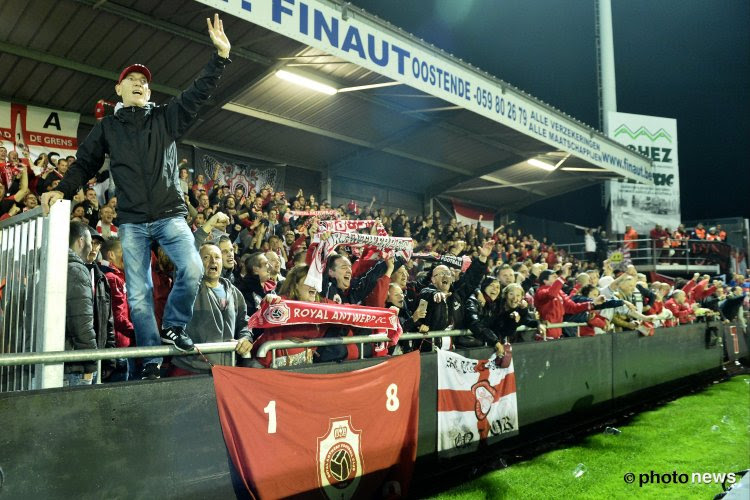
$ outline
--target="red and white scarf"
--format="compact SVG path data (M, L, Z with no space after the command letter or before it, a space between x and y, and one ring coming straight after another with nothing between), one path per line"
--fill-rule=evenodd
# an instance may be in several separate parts
M349 245L370 246L386 252L402 252L406 259L410 258L413 251L413 240L409 238L371 235L367 234L334 232L325 240L320 242L315 249L305 283L309 286L314 287L318 292L322 292L322 278L325 265L328 258L339 245Z
M339 214L338 210L332 209L327 210L310 211L296 210L289 210L285 212L283 218L284 222L288 222L293 217L299 217L303 216L314 217L332 217L337 218Z
M402 328L398 319L398 312L393 309L389 309L366 306L284 300L276 303L262 302L261 307L250 319L248 324L250 328L268 329L291 325L305 325L336 324L359 328L373 329L378 333L386 333L390 340L391 346L396 344L402 332Z
M370 229L374 226L376 229L378 236L387 236L387 232L380 221L374 220L330 220L328 221L320 221L318 225L318 235L327 232L332 232L347 233L356 232L362 229Z
M415 253L412 258L418 258L430 261L438 262L449 267L460 269L463 273L470 267L472 260L470 256L456 256L448 254L435 256L429 253Z

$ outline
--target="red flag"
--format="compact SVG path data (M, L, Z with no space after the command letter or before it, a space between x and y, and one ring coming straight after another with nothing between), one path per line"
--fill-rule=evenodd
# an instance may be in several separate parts
M248 490L262 498L279 498L297 495L335 499L406 496L416 455L419 401L420 365L419 353L415 352L391 359L373 367L340 374L312 374L218 366L212 368L220 420L228 451Z

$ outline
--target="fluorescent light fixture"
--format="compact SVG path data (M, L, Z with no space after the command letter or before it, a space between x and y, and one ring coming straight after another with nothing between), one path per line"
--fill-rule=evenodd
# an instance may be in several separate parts
M533 158L526 161L528 163L533 166L537 167L550 172L555 170L557 166L549 164Z
M311 90L326 94L327 95L333 95L337 93L337 89L329 85L319 82L307 77L281 69L276 71L275 75L280 78L291 83L302 86Z
M402 84L400 82L393 81L387 82L372 84L350 87L345 87L338 90L338 92L347 92L380 88L393 86Z
M590 172L607 173L607 172L599 168L576 167L575 167L564 167L560 169L564 171L586 172Z

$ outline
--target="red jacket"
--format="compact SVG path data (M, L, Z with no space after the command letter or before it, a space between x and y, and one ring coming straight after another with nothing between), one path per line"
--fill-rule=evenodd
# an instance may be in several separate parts
M576 314L591 310L594 303L588 302L576 303L562 292L563 280L559 278L551 285L542 285L536 292L534 301L535 305L539 312L541 320L551 323L558 323L562 322L564 314ZM562 333L562 328L548 328L546 336L550 338L559 338Z
M592 311L592 313L587 321L587 326L581 326L579 329L579 334L581 337L588 336L594 336L595 332L594 328L606 329L605 328L607 324L607 319L603 317L597 312Z
M135 344L135 339L134 328L130 318L127 300L124 271L117 269L111 262L109 267L105 267L105 276L110 286L112 310L114 322L115 338L116 347L128 347Z
M692 314L692 309L687 303L679 304L672 298L665 303L665 307L671 311L676 319L679 320L679 324L686 324L691 322L694 318ZM674 324L669 326L675 326Z
M257 357L257 353L259 349L265 342L273 340L287 340L292 338L311 339L323 337L327 329L327 325L309 325L289 325L276 328L266 329L253 345L252 350L253 357L266 368L270 367L272 362L272 352L269 351L264 358ZM276 353L277 359L282 356L286 356L291 357L299 354L305 352L305 348L276 349ZM315 351L315 347L311 347L310 350Z

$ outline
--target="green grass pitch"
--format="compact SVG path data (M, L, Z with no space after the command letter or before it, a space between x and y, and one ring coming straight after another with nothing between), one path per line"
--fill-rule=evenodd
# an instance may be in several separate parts
M750 376L742 375L712 386L698 393L681 398L633 417L627 425L620 427L620 436L601 433L589 436L577 445L545 453L525 462L516 463L505 469L495 471L446 492L435 498L466 499L565 499L594 498L598 499L641 498L710 499L722 490L721 483L693 483L693 473L729 473L750 468ZM658 475L669 474L670 484L639 484L641 473L651 478L651 471ZM689 476L685 484L672 482L673 472ZM634 473L634 483L627 484L624 478L627 473ZM583 472L576 470L583 463Z

